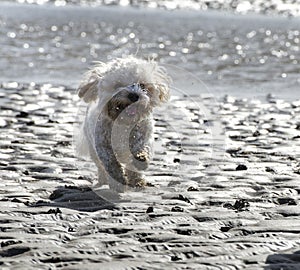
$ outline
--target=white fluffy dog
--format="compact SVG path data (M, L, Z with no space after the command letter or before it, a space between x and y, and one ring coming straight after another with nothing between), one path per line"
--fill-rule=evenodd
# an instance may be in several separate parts
M168 101L169 97L169 85L171 80L164 69L152 60L143 60L131 56L124 58L118 58L107 63L99 63L94 68L87 72L78 90L78 94L87 104L87 109L81 132L79 143L79 152L90 156L98 168L98 177L100 185L108 183L110 188L118 192L123 192L127 186L136 187L140 187L145 184L141 171L145 170L148 166L150 160L152 149L153 126L152 111L154 107Z

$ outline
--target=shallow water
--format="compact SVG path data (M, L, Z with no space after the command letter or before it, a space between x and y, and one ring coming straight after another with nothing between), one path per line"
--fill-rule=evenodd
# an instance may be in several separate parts
M152 9L137 9L126 7L82 7L74 6L58 7L47 5L43 6L0 3L0 32L1 38L0 81L39 82L48 82L70 86L76 88L84 71L95 61L106 61L112 58L128 54L135 54L143 58L154 57L160 62L168 65L169 72L176 75L176 79L187 83L182 91L189 94L197 94L209 91L216 96L227 94L245 97L262 97L269 92L286 99L299 99L300 74L299 32L300 18L267 17L260 15L236 15L218 12L188 11L168 11ZM191 88L193 77L185 72L180 74L176 68L177 66L192 73L207 86L208 90L200 84Z

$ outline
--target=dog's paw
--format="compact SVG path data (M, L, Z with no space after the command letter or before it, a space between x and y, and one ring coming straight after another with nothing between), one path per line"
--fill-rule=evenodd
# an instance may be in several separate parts
M139 170L146 170L149 164L150 160L150 159L149 155L147 151L142 151L134 155L133 165Z
M136 178L134 181L130 181L128 185L133 188L138 189L143 189L147 186L147 182L143 179L142 178L137 180Z

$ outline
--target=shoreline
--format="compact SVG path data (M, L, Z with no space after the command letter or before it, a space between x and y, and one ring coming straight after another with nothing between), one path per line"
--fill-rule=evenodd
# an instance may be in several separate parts
M17 11L18 19L23 19L30 18L32 10L40 21L46 17L51 20L60 17L60 13L67 13L66 16L72 19L83 19L87 14L96 20L100 11L103 19L116 21L120 20L120 16L126 12L127 16L133 21L146 19L154 23L156 22L150 19L155 15L166 19L165 23L169 23L168 20L183 19L187 19L192 21L201 18L208 18L206 19L217 18L214 23L218 25L223 23L219 21L221 20L234 22L238 25L243 21L249 24L249 28L255 25L267 27L279 27L285 29L289 27L297 27L300 17L286 17L274 14L247 13L247 14L236 13L225 10L187 10L183 9L175 10L167 10L151 8L147 8L143 9L138 7L124 6L98 6L94 7L84 6L57 6L48 4L44 5L34 5L19 3L4 2L0 4L1 7L0 14L3 18L11 18L15 17ZM289 22L288 26L286 25L282 25L283 22ZM24 12L25 9L28 12Z
M211 11L207 12L187 11L142 10L126 7L102 7L94 8L41 6L5 4L1 4L0 19L4 34L3 56L0 62L3 71L0 77L2 81L34 82L43 83L62 84L72 88L77 87L84 71L91 67L94 61L106 61L124 55L133 54L143 58L153 58L162 64L183 68L194 74L210 87L210 92L217 97L227 94L242 97L242 95L261 97L271 92L280 98L292 100L293 96L299 97L298 59L297 55L299 39L299 18L276 18L259 15L238 15ZM193 90L182 88L189 94L196 94L195 86ZM190 80L183 75L180 80L185 83ZM179 31L175 33L171 30L175 27Z
M31 86L25 84L8 87L0 91L0 192L2 249L0 262L4 268L61 267L68 269L114 268L139 267L145 269L166 269L186 267L190 269L210 269L235 267L242 270L251 265L252 269L276 267L296 267L299 262L293 256L299 254L299 240L295 236L299 233L300 219L299 203L300 117L300 99L289 102L281 101L271 97L266 101L249 100L226 97L216 103L209 97L204 98L174 97L171 102L155 111L155 155L145 178L154 185L141 191L130 191L122 195L120 201L115 199L107 204L90 189L78 188L84 186L92 187L95 176L91 163L80 161L76 156L72 145L73 127L78 109L74 90L48 84Z
M239 15L251 14L250 15L256 14L266 16L299 17L299 6L291 4L287 5L278 2L268 3L264 7L261 2L259 3L241 1L239 4L236 0L234 4L229 2L225 3L216 1L210 5L209 1L205 2L197 1L194 4L192 0L187 4L181 5L183 1L173 1L173 4L167 1L147 1L140 3L136 1L122 3L117 1L108 3L86 2L80 3L80 0L74 1L70 3L67 2L56 5L55 3L49 3L48 0L44 0L44 3L39 4L34 0L29 3L23 3L15 3L19 5L51 6L60 8L69 7L91 8L108 7L143 9L153 10L176 11L214 12L223 11ZM6 1L3 4L8 5L15 4L14 2Z
M233 91L229 89L229 86L223 87L229 90L225 91L218 90L222 86L216 86L212 88L213 90L200 80L199 79L200 84L204 86L205 90L198 91L192 88L187 90L183 87L187 91L178 90L178 85L183 86L185 82L183 80L175 83L174 85L174 89L171 89L171 96L176 97L190 96L191 97L209 97L213 98L217 101L220 101L227 97L231 97L238 100L257 100L261 102L265 101L270 97L281 101L293 103L291 102L300 100L300 96L298 97L295 96L295 91L293 90L289 92L282 93L281 94L279 90L272 93L272 92L257 93L253 88L255 94L251 94L247 88L246 93L239 93L238 88ZM43 85L49 85L55 87L61 87L65 89L69 89L76 95L76 90L80 82L76 83L72 82L68 83L59 80L53 81L45 78L45 80L37 81L37 82L31 79L27 80L1 80L0 76L0 88L10 88L10 85L17 85L17 87L22 87L25 85L31 85L39 87ZM197 76L195 81L198 81ZM187 84L192 86L192 83Z

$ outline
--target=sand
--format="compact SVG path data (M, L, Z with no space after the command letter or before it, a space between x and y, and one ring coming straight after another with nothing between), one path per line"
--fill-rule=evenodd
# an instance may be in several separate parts
M62 86L6 83L1 86L0 97L0 244L0 269L7 269L299 269L300 259L299 175L300 171L300 101L285 102L270 96L264 101L236 99L228 96L216 101L211 97L173 97L171 102L155 112L156 127L155 131L156 145L155 156L145 177L151 185L144 190L129 191L119 196L93 187L96 178L94 165L77 157L73 147L73 126L77 119L78 105L73 90Z

